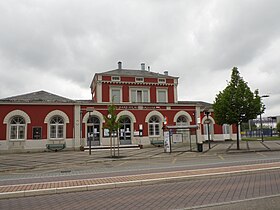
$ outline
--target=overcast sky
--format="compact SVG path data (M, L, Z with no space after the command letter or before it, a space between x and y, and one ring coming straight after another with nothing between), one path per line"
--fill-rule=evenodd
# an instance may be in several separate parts
M231 74L231 70L234 66L238 67L241 75L253 91L258 88L261 95L269 93L270 97L263 100L267 108L265 116L280 115L280 0L75 0L41 0L0 0L0 98L17 95L40 90L44 90L73 99L91 99L89 85L95 73L116 69L118 60L123 62L123 68L134 69L139 69L142 62L151 67L151 71L162 73L167 69L170 75L180 77L178 90L179 94L179 100L199 100L213 103L217 93L225 88Z

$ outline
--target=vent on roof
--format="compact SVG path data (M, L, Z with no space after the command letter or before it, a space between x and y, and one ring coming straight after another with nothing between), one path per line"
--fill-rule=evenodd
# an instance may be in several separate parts
M122 69L122 62L120 60L118 63L118 69Z
M141 70L145 70L145 63L141 63Z
M164 75L168 76L168 71L164 71Z

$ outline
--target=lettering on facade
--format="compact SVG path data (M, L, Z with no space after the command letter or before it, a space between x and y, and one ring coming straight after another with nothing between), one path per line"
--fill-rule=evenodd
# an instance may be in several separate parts
M160 107L158 106L119 106L118 109L144 109L149 110L160 109Z

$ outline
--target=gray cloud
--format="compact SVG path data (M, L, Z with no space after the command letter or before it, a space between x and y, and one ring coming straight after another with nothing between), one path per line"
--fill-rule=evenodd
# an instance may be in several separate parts
M258 89L264 94L268 93L272 96L266 100L267 106L267 114L274 115L279 114L279 90L278 85L280 81L278 74L280 41L280 29L279 24L280 2L276 0L261 0L257 1L245 0L224 1L220 0L212 0L208 1L196 0L187 1L183 0L170 1L148 0L139 1L131 0L70 1L62 0L58 1L50 0L42 1L28 0L22 1L13 0L0 2L0 73L1 79L0 88L0 98L8 96L43 89L72 98L90 98L89 84L94 74L100 72L116 68L116 63L121 59L125 68L138 69L142 61L151 66L151 71L162 72L167 69L171 75L180 76L179 95L180 100L201 100L212 102L219 90L223 89L230 78L232 66L238 66L241 74L253 90Z

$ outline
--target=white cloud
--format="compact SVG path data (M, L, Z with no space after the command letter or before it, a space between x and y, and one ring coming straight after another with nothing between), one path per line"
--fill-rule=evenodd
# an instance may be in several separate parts
M237 66L245 80L253 90L258 88L261 93L270 94L270 98L264 99L267 106L266 114L275 115L279 114L279 90L277 86L280 81L278 74L280 35L279 19L280 9L280 2L276 0L231 0L227 1L215 0L204 1L200 0L179 0L173 1L145 0L141 1L131 0L120 0L74 1L62 0L58 1L50 0L42 1L30 0L16 1L0 1L0 98L31 91L43 89L71 98L90 98L89 85L94 74L100 72L116 68L116 63L121 59L125 68L139 69L142 62L150 66L152 71L159 72L169 69L169 75L180 76L179 93L179 100L200 100L213 102L216 94L225 87L227 81L230 77L232 67Z

